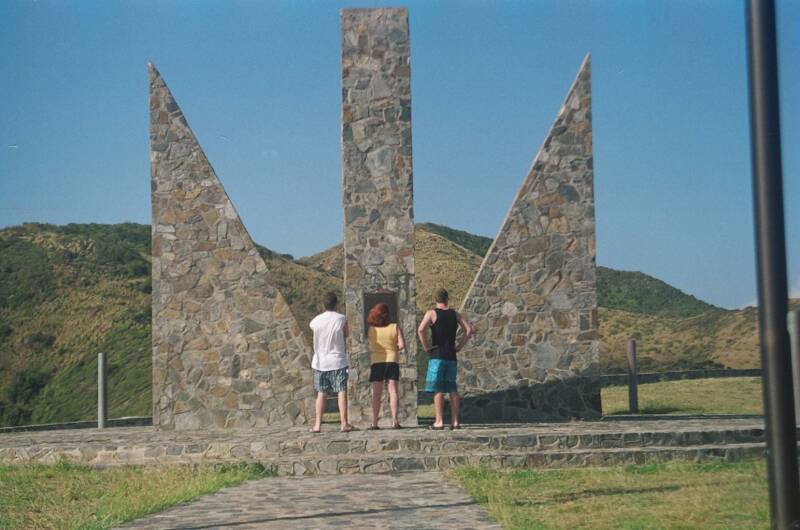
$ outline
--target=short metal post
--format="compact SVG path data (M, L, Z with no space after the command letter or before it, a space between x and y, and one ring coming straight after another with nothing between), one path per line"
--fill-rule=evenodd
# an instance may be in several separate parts
M795 419L796 423L800 423L800 310L790 311L789 317L790 335L792 364L793 382L795 406Z
M627 354L628 378L629 402L629 412L634 414L639 412L638 401L638 387L637 364L637 346L635 340L629 340Z
M107 370L106 353L98 353L98 377L97 388L98 392L97 407L97 426L100 430L106 427L107 413L107 395L106 374Z

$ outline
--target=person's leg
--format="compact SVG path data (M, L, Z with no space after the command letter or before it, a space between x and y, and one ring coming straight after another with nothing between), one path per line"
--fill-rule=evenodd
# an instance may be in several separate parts
M348 432L353 430L353 426L349 424L348 418L347 395L347 385L348 377L347 368L342 368L334 372L331 377L331 386L333 391L337 392L338 410L339 408L341 431Z
M460 397L458 392L450 392L449 394L451 415L451 426L454 428L460 427L460 423L458 419L459 409L459 403Z
M342 430L347 430L352 428L348 421L347 408L347 394L346 390L338 392L337 398L338 396L338 405L340 416L340 424Z
M323 417L325 405L325 393L320 391L317 394L315 405L315 409L316 415L313 430L318 432L321 428L321 422Z
M399 424L398 419L398 401L397 380L388 380L388 391L389 395L390 407L392 419L392 426L396 428Z
M438 428L443 426L444 397L443 392L436 392L434 395L435 421L433 426Z
M442 428L443 422L444 396L443 398L440 379L441 375L441 359L429 359L426 378L426 391L434 394L433 399L435 418L433 428Z
M372 381L372 410L373 416L372 425L376 427L378 426L380 413L381 403L384 382L380 381Z
M451 415L451 427L458 428L460 424L458 415L460 402L460 397L457 392L457 361L453 360L449 360L444 362L444 384L445 390L449 395Z

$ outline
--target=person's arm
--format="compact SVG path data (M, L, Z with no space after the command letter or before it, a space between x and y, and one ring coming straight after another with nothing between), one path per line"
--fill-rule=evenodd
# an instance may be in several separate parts
M418 328L418 337L424 351L429 352L427 341L425 335L426 328L431 324L432 319L431 315L432 311L428 310L424 316L423 319Z
M473 328L467 319L461 314L457 312L457 319L460 326L463 332L459 343L456 347L456 352L461 351L467 342L471 337L474 333Z
M402 330L398 324L396 328L397 332L397 347L398 351L403 350L405 346Z

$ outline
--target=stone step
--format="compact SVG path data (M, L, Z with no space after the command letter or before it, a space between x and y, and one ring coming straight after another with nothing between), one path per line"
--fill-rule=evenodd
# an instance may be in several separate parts
M390 455L362 454L343 455L335 457L329 455L309 454L301 455L293 459L287 458L258 460L264 465L281 475L320 475L366 473L385 473L419 471L442 471L465 465L483 465L492 468L552 468L574 466L608 466L622 464L644 464L680 460L699 462L717 459L733 460L764 455L765 443L741 443L737 444L716 444L674 447L647 447L551 450L520 452L508 452L502 451L467 453L425 454L402 452Z
M506 432L482 434L480 430L467 429L457 432L447 431L439 432L408 430L408 434L383 436L380 431L366 434L359 433L348 436L338 434L305 436L279 442L265 449L283 456L290 456L311 453L334 455L361 453L452 453L497 450L508 452L524 452L533 450L645 447L658 446L666 447L764 442L765 437L763 428L728 428L724 429L703 429L674 431L610 432L575 434L552 432Z
M63 458L92 466L179 464L211 462L270 462L283 467L309 464L312 470L355 467L362 471L368 469L388 470L411 462L426 469L444 469L450 460L484 457L493 461L536 461L541 458L566 459L568 454L580 459L611 458L617 450L629 454L647 454L647 450L679 451L683 448L708 447L743 447L764 442L763 421L744 418L671 419L502 425L470 425L462 430L437 432L421 428L340 433L334 425L324 425L322 434L310 434L306 428L272 429L239 429L196 431L161 431L148 427L129 427L114 429L94 429L0 434L0 463L53 463Z

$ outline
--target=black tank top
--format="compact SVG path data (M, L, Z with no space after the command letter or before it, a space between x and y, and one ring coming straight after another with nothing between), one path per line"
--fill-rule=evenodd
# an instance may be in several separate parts
M432 325L432 332L433 346L435 346L430 353L430 357L446 360L456 360L455 341L458 328L457 314L455 310L451 309L443 309L435 308L437 319Z

